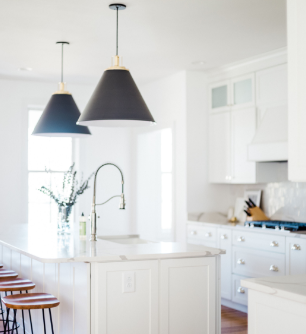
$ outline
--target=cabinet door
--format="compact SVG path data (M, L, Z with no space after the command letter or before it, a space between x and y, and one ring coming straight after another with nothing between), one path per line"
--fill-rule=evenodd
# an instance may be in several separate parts
M176 259L165 260L161 260L160 285L160 334L216 334L216 323L219 319L216 313L216 299L218 295L217 290L218 288L216 270L216 261L214 257L206 257L202 258Z
M222 249L226 250L226 254L222 255L221 258L221 297L227 299L231 300L231 255L232 231L229 229L220 228L218 231L218 247Z
M231 150L231 137L230 133L231 121L231 117L230 112L211 114L209 118L209 181L215 183L230 183L231 167L230 148Z
M232 98L231 96L232 103L231 103L233 107L241 107L245 108L247 107L254 106L255 104L255 97L254 78L254 74L239 77L231 80L231 86Z
M229 107L230 99L230 88L229 81L223 81L213 84L211 84L209 90L210 95L209 93L210 108L211 112L215 112L229 110L230 106Z
M306 240L304 239L299 239L291 237L287 237L286 240L286 275L291 275L306 274Z
M256 163L248 161L248 144L250 144L255 134L256 128L256 109L253 107L250 108L240 108L232 111L231 119L232 141L231 155L232 166L231 171L232 169L231 182L234 183L256 183Z
M152 260L150 261L131 261L111 263L91 263L91 334L158 334L158 260ZM130 281L133 288L127 290L127 285Z

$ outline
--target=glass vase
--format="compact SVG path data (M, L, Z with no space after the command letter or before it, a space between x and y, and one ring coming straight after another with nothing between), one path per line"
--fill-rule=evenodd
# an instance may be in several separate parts
M57 233L60 234L70 234L71 232L71 228L70 213L71 215L72 206L59 206L59 213L58 218Z

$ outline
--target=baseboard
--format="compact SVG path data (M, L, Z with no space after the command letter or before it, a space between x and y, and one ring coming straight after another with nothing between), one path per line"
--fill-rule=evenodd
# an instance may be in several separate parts
M244 313L248 313L248 307L244 305L236 303L226 299L222 298L221 299L221 305L223 305L230 308L240 311Z

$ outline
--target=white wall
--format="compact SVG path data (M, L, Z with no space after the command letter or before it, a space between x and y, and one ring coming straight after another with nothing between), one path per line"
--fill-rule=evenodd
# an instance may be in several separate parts
M186 72L180 72L175 74L154 82L149 83L140 87L141 92L157 124L156 129L138 130L134 130L134 139L140 131L152 131L166 127L172 127L174 130L173 140L174 138L174 181L175 185L174 192L175 205L174 212L174 219L175 225L174 238L177 242L185 240L185 226L187 218L187 204L186 161ZM149 219L150 217L144 213L141 217L134 212L134 217L137 217L137 226L151 226L155 223ZM137 170L134 178L137 183ZM151 205L148 197L147 205ZM137 196L137 192L135 196L138 204ZM146 190L150 193L150 188Z
M0 128L0 154L1 158L0 169L0 182L1 224L27 223L27 126L27 115L29 106L44 107L50 98L52 93L57 90L57 84L33 81L0 79L0 111L1 115ZM121 166L126 177L126 186L128 206L130 199L129 193L131 178L129 176L131 167L130 130L93 128L92 130L93 136L89 139L79 139L80 153L78 157L79 162L78 166L85 177L101 163L108 161L113 161ZM98 211L101 215L100 232L112 234L116 231L123 233L129 231L131 209L127 206L127 212L119 212L117 199ZM113 195L113 191L120 193L120 179L118 175L114 175L114 171L101 171L98 188L98 199L103 199L109 195ZM68 89L72 94L80 110L83 110L94 89L94 85L85 85L69 84ZM80 197L80 202L76 209L76 217L82 211L89 215L92 193L92 188ZM103 227L108 225L109 229Z

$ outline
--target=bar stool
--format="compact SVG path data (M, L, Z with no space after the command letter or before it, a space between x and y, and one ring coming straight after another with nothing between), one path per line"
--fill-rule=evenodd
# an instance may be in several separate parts
M30 290L31 290L35 288L35 284L31 281L27 279L19 278L12 278L10 279L0 280L0 292L5 292L6 297L8 292L11 292L11 296L13 293L13 291L19 291L21 295L24 290L27 294L29 289ZM24 333L25 334L24 310L22 310L23 331ZM32 331L33 331L32 324L31 313L29 309L29 318ZM17 327L17 322L16 325ZM14 323L13 326L14 328ZM0 332L1 334L1 329Z
M15 271L3 269L0 269L0 281L4 281L4 280L16 278L19 275ZM0 296L0 313L2 317L2 321L4 321L4 319L3 315L4 311L2 307L1 293ZM0 331L1 333L1 329Z
M53 324L52 319L51 308L57 307L60 303L57 298L50 294L44 293L32 293L30 294L19 294L3 297L3 302L7 308L7 316L6 321L4 325L4 333L6 333L7 322L8 320L10 309L14 309L14 323L16 323L16 316L17 310L23 310L42 309L42 313L44 328L44 333L46 334L46 330L45 317L44 309L49 309L50 322L52 334L54 334ZM33 328L31 328L32 334L33 334Z
M3 264L0 264L0 268L3 268Z

